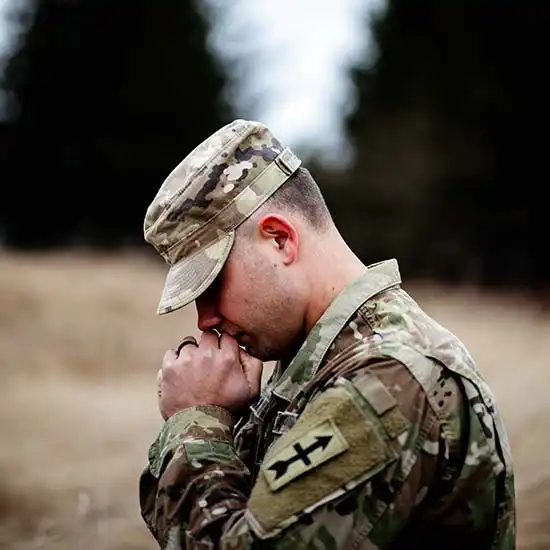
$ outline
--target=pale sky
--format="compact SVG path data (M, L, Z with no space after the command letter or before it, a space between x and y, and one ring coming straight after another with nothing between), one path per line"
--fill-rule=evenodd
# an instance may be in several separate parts
M0 0L0 74L3 69L2 56L8 51L13 38L13 36L7 15L8 15L8 11L11 7L16 5L19 0ZM0 118L4 117L3 116L5 105L5 98L0 90Z
M11 26L8 19L8 12L23 2L25 0L0 0L0 55L6 52L13 38L13 34Z
M236 108L237 116L256 119L268 124L282 141L306 154L314 152L328 162L344 163L349 159L342 125L342 113L354 106L354 91L346 76L348 68L364 60L371 59L374 53L368 27L369 18L374 11L385 8L386 0L228 0L201 0L205 5L211 8L212 18L211 44L226 66L231 85L228 96ZM11 29L6 17L7 9L22 0L0 0L0 54L6 51L12 39Z
M386 0L280 0L274 1L242 0L202 0L213 12L212 45L225 63L233 86L229 96L237 109L238 115L258 119L267 124L288 144L304 151L312 150L328 162L346 163L349 158L342 126L342 113L354 106L354 91L346 75L350 66L374 58L373 46L368 28L369 19L375 10L384 9Z
M9 41L9 26L6 20L6 15L7 9L13 2L10 0L0 0L0 52L5 51L6 46Z

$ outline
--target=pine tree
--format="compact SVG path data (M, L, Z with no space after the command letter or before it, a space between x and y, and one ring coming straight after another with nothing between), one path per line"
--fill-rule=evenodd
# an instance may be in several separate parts
M8 162L3 166L0 218L9 245L20 247L60 246L74 244L115 246L125 243L142 242L142 224L146 208L163 180L177 163L201 140L231 117L229 106L221 99L225 78L207 47L207 27L195 3L178 0L117 2L106 0L74 0L70 2L35 0L21 16L22 36L7 64L2 86L11 99L10 121L14 129L14 137L10 141Z
M534 125L544 117L548 86L543 72L545 39L543 3L531 0L521 4L493 0L452 2L389 0L387 10L373 25L379 56L375 66L355 73L355 81L360 91L360 107L347 122L357 150L357 162L352 175L352 204L368 209L370 220L357 238L357 246L364 256L395 255L402 259L404 270L411 275L496 284L549 285L550 273L538 243L545 232L541 216L543 207L537 190L545 156ZM349 227L349 234L359 235L359 227Z

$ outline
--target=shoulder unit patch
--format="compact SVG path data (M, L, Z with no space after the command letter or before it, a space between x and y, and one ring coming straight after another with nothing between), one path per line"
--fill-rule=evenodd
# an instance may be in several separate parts
M287 446L279 450L262 469L263 474L270 488L274 491L278 490L292 480L324 463L348 449L349 445L332 419L328 418L311 427L308 432L287 444Z

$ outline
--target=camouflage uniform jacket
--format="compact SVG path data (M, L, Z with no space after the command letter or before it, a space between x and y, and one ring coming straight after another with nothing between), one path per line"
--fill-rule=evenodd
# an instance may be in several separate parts
M166 422L149 452L149 462L140 479L140 501L143 518L162 549L209 548L238 549L260 548L389 549L511 549L515 548L515 505L513 471L508 441L492 394L461 341L430 318L402 288L396 260L372 265L336 298L312 330L291 363L283 370L279 364L248 415L236 423L228 412L218 407L198 406L181 411Z

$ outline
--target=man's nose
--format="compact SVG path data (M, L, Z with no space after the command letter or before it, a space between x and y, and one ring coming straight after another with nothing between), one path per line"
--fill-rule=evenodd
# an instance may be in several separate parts
M202 296L196 300L197 315L198 315L197 323L198 329L202 332L216 328L221 322L221 317L214 302Z

